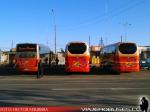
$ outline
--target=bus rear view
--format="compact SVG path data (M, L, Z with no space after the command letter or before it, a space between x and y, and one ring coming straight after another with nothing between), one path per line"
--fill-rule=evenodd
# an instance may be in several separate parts
M105 68L110 69L110 70L115 71L119 73L124 72L135 72L139 71L139 55L137 45L135 43L127 42L120 42L116 43L106 46L103 48L101 53L102 61L101 63L104 69Z
M135 43L129 43L125 42L127 43L120 43L118 47L118 62L119 66L118 70L122 72L138 72L139 70L139 54L137 46Z
M88 45L86 43L80 42L70 42L72 43L68 43L66 47L66 55L65 59L66 65L66 72L89 72L90 70L89 63L90 53L89 55Z
M38 70L38 60L37 56L38 58L37 53L37 44L18 44L16 48L17 48L16 61L16 69L20 72L37 72Z

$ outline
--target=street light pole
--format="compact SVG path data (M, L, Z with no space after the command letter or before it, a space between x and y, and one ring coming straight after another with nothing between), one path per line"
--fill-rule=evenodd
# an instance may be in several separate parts
M91 38L89 34L89 47L90 49Z
M56 55L56 27L55 18L55 14L53 8L52 10L53 15L54 27L54 49Z
M123 24L124 28L125 41L126 43L127 39L127 26L131 26L131 24L127 22Z
M54 41L55 39L54 43L55 45L54 44L55 48L55 55L57 53L56 48L56 25L55 23L54 35Z

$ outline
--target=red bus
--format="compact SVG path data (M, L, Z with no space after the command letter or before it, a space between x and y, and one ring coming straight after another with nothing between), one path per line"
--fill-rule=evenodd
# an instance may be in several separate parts
M66 72L89 72L90 70L89 63L90 55L89 51L89 47L86 43L82 42L71 42L67 44L66 49L65 63L66 67L64 68L66 68Z
M102 57L101 65L103 68L107 68L117 72L119 73L122 72L135 72L139 71L139 54L137 45L134 43L124 42L121 42L117 43L103 47L101 53L101 59Z
M48 64L49 58L50 49L46 46L40 44L28 43L19 43L21 44L17 44L16 48L16 52L15 61L16 69L20 72L38 72L38 65L39 63L44 64Z

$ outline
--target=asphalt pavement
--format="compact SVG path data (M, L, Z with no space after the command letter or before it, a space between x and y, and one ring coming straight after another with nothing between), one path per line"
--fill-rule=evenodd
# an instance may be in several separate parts
M102 106L113 107L135 107L139 106L139 102L141 97L145 96L146 98L150 100L150 71L145 70L140 72L132 73L123 73L119 75L111 74L112 73L95 72L88 74L84 74L80 73L68 75L61 73L49 74L45 74L42 78L38 79L36 78L36 74L16 74L12 70L8 70L5 72L0 71L0 106L99 106L104 107Z

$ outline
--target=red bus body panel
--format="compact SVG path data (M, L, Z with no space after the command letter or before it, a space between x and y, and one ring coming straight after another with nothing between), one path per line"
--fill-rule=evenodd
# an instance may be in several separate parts
M139 65L139 57L137 56L119 56L118 59L116 59L114 66L113 65L112 69L119 72L138 72L140 70Z
M139 61L139 57L138 48L135 53L129 54L124 54L120 52L118 47L119 47L120 44L123 44L119 42L120 43L114 43L116 44L109 45L104 48L106 50L108 48L114 48L115 46L115 49L110 52L108 52L108 49L105 55L102 55L102 65L105 69L105 67L117 72L123 73L124 72L136 72L140 71ZM127 43L128 45L128 42Z
M66 67L66 72L85 72L85 73L90 71L89 62L90 57L88 56L66 56L66 60L65 58L66 62L66 66L65 69Z
M20 72L38 72L38 62L37 58L19 58L15 61L17 61L16 66L17 70Z

